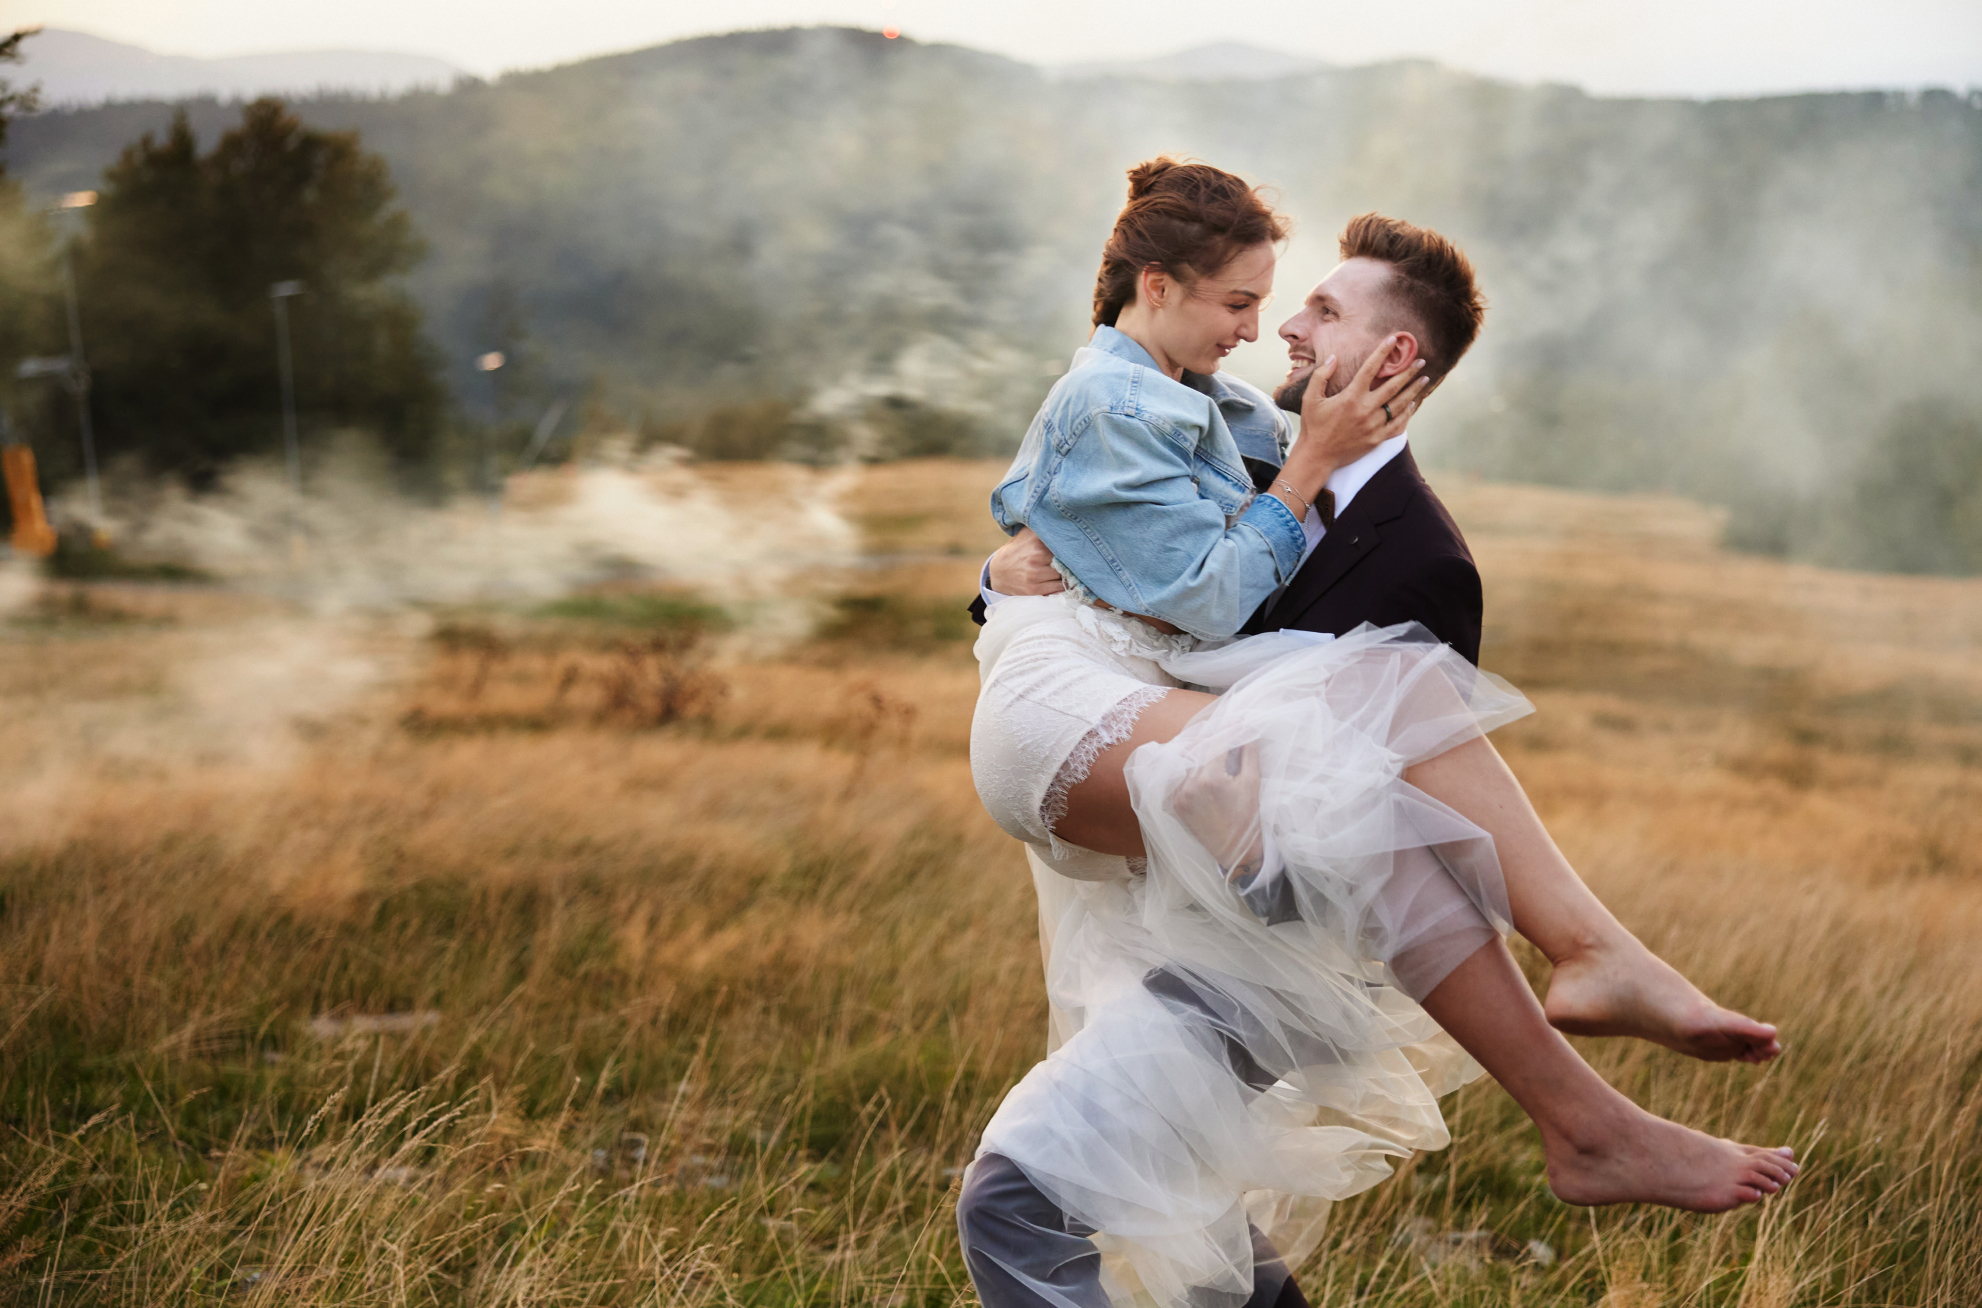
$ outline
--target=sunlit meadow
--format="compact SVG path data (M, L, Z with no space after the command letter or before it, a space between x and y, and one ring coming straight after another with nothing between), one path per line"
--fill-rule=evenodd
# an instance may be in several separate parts
M963 605L994 533L982 509L992 464L924 460L817 478L863 535L864 563L785 580L777 597L613 587L557 601L323 614L216 586L17 585L0 659L0 1303L934 1305L971 1303L952 1218L958 1174L998 1097L1042 1052L1045 1022L1032 894L1020 852L977 807L965 752L976 677ZM1807 1170L1781 1198L1726 1217L1564 1207L1546 1192L1536 1134L1489 1081L1447 1102L1457 1141L1337 1210L1302 1279L1316 1305L1976 1305L1982 1284L1982 583L1826 572L1722 552L1717 518L1686 502L1442 482L1487 577L1487 665L1528 690L1541 711L1496 737L1574 862L1628 923L1717 997L1781 1024L1788 1052L1769 1068L1704 1066L1652 1047L1581 1041L1603 1074L1652 1109L1715 1132L1796 1146ZM731 464L707 475L745 503L758 470Z

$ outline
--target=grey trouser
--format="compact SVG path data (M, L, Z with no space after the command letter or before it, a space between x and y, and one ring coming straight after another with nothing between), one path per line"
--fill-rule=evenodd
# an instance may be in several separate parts
M956 1211L967 1265L984 1308L1111 1308L1100 1284L1100 1252L1087 1237L1091 1230L1066 1214L1034 1186L1019 1167L1001 1154L989 1153L978 1158L967 1171ZM1224 1299L1216 1308L1309 1308L1308 1301L1273 1247L1255 1227L1253 1233L1255 1290L1240 1306L1235 1297Z

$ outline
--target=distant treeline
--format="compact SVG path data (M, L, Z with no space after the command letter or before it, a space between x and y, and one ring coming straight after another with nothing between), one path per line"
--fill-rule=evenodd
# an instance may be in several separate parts
M1982 572L1982 264L1982 96L1843 94L1711 102L1596 99L1564 87L1514 87L1414 62L1245 82L1066 80L990 55L832 28L719 36L395 100L327 99L293 106L311 128L353 131L383 159L431 253L407 275L461 410L491 418L499 400L516 421L579 392L616 420L706 453L973 452L1012 447L1058 361L1083 339L1091 275L1129 163L1162 150L1194 154L1274 185L1302 226L1280 286L1283 305L1330 261L1333 234L1348 215L1377 208L1446 230L1476 257L1493 305L1483 343L1420 418L1413 436L1433 462L1504 478L1611 489L1664 489L1730 505L1735 542L1825 562L1916 570ZM169 130L168 106L131 104L21 118L10 143L12 169L39 197L88 186L142 133ZM238 106L188 104L188 126L203 144L240 124ZM470 362L491 349L508 357L500 392Z

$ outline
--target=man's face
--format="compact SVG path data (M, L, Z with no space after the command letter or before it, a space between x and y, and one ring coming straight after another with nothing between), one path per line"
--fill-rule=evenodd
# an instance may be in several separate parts
M1391 265L1361 257L1342 262L1309 293L1300 311L1282 325L1277 333L1289 346L1290 371L1274 395L1281 408L1298 413L1316 363L1333 355L1338 362L1326 383L1326 395L1339 394L1383 338L1396 328L1389 318L1388 284L1392 274Z

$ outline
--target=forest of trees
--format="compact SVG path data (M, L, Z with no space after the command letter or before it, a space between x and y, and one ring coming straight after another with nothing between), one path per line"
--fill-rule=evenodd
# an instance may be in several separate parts
M291 105L306 133L353 133L383 162L430 254L381 277L380 297L401 285L421 308L457 418L525 420L557 398L589 395L594 410L708 455L1010 449L1057 365L1083 337L1092 270L1128 164L1164 149L1198 155L1275 186L1301 226L1282 270L1282 302L1332 263L1334 233L1347 215L1375 208L1440 227L1474 254L1493 305L1482 343L1413 428L1431 462L1503 478L1599 488L1666 490L1728 505L1735 542L1835 564L1982 572L1982 546L1971 526L1982 374L1960 362L1982 355L1982 95L1859 93L1711 102L1598 99L1564 87L1517 87L1414 62L1226 83L1061 78L983 53L831 28L718 36L394 100L326 99ZM20 118L9 147L15 173L37 197L101 186L128 145L151 132L155 150L179 149L171 106L118 104ZM240 106L196 102L180 107L192 140L242 131ZM498 393L470 362L490 348L511 356ZM324 384L364 369L326 350ZM1257 379L1277 362L1262 348L1246 363Z
M420 311L397 283L423 253L382 161L364 152L355 133L308 129L278 102L262 99L243 108L240 122L203 154L185 118L176 116L162 138L143 135L105 172L77 258L78 294L90 306L89 345L104 456L128 451L203 486L234 458L279 447L281 417L272 287L285 281L302 283L288 305L297 408L318 427L365 430L408 467L425 464L439 432L444 400L432 350L422 337Z
M72 270L78 306L87 306L84 347L97 454L104 463L128 456L153 473L176 475L199 490L241 456L281 450L283 425L273 287L285 282L296 407L313 431L364 431L410 473L428 470L445 415L445 393L419 311L401 281L424 253L382 161L364 151L355 133L309 128L273 99L242 107L238 122L203 153L184 115L127 145L96 182L94 202L57 215L27 206L16 184L4 199L13 236L0 270L10 310L1 347L10 359L69 355L62 277ZM44 473L58 480L79 467L75 387L13 377L8 406L18 426L35 436ZM66 269L60 245L74 238Z

